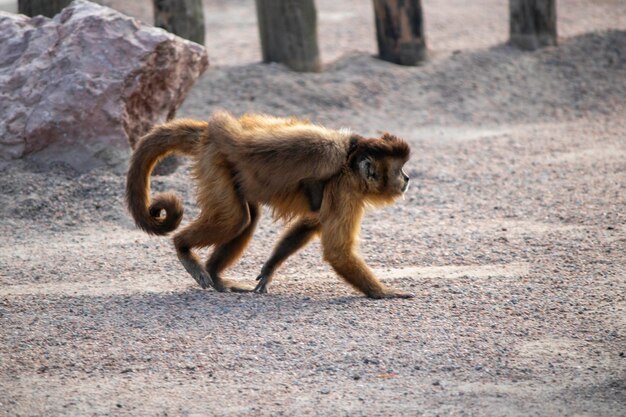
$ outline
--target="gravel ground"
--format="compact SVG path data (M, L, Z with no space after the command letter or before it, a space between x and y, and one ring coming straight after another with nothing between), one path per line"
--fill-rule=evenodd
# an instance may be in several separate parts
M299 115L334 127L349 126L367 135L387 130L404 136L414 147L408 170L414 181L405 198L392 207L371 212L363 223L361 252L385 283L417 293L412 300L371 301L353 292L322 262L317 241L293 257L279 270L269 295L223 294L199 289L178 263L169 239L148 236L136 230L122 207L124 176L99 170L81 175L60 164L45 172L19 161L0 170L0 350L0 416L311 415L626 416L626 28L616 17L624 8L618 1L599 2L596 10L581 2L563 0L565 37L559 47L526 54L497 43L505 40L497 30L454 43L460 25L431 25L431 61L417 68L403 68L375 60L368 51L344 54L320 74L293 74L279 66L247 63L254 37L245 31L222 58L229 65L212 68L195 86L179 115L204 118L217 109ZM280 230L265 213L249 251L228 276L252 283ZM187 204L186 220L196 214L186 165L173 175L154 177L154 189L179 192ZM212 10L222 10L222 34L229 33L246 2L211 3ZM457 9L456 1L434 1L427 7L477 21L480 9ZM352 26L337 25L344 39L350 39ZM351 11L356 1L333 1Z

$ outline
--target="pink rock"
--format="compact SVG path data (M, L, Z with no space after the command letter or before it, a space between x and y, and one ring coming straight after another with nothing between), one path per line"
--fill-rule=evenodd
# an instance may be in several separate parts
M52 19L19 15L0 12L0 159L7 160L26 157L46 163L62 160L82 172L100 166L121 167L134 143L152 126L173 116L194 82L208 66L208 57L204 47L138 21L113 10L90 2L77 0Z

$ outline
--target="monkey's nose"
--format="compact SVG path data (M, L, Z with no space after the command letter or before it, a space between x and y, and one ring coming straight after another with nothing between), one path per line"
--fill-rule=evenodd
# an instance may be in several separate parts
M402 189L402 191L403 193L407 191L409 186L410 179L407 176L405 179L405 183Z

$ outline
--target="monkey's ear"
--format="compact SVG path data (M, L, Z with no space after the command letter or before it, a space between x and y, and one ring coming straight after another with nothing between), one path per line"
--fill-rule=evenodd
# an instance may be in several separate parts
M367 155L363 155L358 159L357 164L359 173L364 179L368 180L375 179L376 175L374 166L371 157Z
M352 155L356 150L359 144L360 143L365 140L365 138L359 135L355 134L354 133L350 139L348 152L348 156Z

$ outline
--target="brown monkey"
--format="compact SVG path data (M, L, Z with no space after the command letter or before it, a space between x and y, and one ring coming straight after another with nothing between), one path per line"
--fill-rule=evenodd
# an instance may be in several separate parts
M324 258L350 284L371 298L412 297L412 294L389 289L379 282L364 262L355 252L360 225L366 206L388 204L407 190L409 179L402 169L409 157L409 144L388 133L377 139L367 139L346 130L331 130L302 120L252 114L236 119L226 113L217 113L208 122L177 120L156 127L140 140L131 160L127 178L126 196L128 207L138 226L150 234L164 235L177 228L182 218L183 210L181 200L172 193L157 194L150 202L150 174L158 160L173 152L192 156L194 176L197 182L197 200L201 211L198 217L173 237L179 260L203 289L210 285L219 291L247 291L266 292L274 272L286 259L317 235L321 236ZM221 272L240 257L251 237L257 222L260 204L271 207L275 217L288 220L291 224L262 268L258 285L254 288L222 278ZM191 249L212 246L216 247L204 267Z

